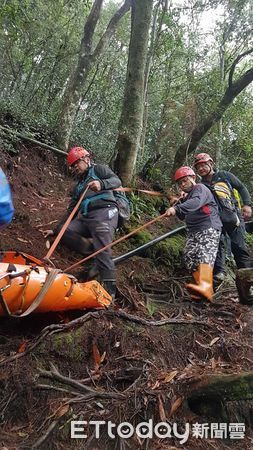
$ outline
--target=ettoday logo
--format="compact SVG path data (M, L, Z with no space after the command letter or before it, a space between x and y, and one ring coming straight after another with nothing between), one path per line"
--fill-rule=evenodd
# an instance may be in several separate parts
M154 425L153 421L151 418L149 421L141 422L135 427L129 422L122 422L118 425L109 420L108 422L102 421L71 421L71 438L87 438L87 428L91 426L91 425L95 427L95 438L98 439L101 437L102 427L106 426L107 435L112 439L119 437L125 439L129 439L135 434L142 439L151 439L155 437L160 439L176 437L182 445L184 443L188 440L190 432L190 425L185 423L185 429L183 433L178 431L178 425L174 422L172 426L165 422L160 422Z
M194 424L185 423L183 426L176 423L170 424L166 422L159 422L155 424L152 419L147 421L141 422L135 426L128 422L122 422L118 425L111 421L94 420L90 421L77 420L71 421L71 438L80 439L86 439L91 428L95 438L99 439L104 432L106 431L108 437L112 439L119 437L123 439L128 439L135 435L136 435L141 439L151 439L155 438L162 439L169 439L171 438L178 439L180 444L186 443L191 434L191 436L197 439L237 439L244 439L245 435L245 423L192 423Z

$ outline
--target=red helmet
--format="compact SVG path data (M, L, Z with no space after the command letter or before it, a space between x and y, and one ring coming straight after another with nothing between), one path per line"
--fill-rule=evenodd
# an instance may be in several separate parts
M182 166L184 167L181 167L176 171L174 176L174 180L177 181L182 178L188 176L196 176L196 175L192 168L191 168L187 166Z
M196 155L195 156L194 166L195 168L197 164L201 163L205 163L209 162L213 163L214 162L210 155L206 153L200 153Z
M74 147L68 152L67 159L67 164L70 166L80 159L85 157L86 156L90 156L89 152L85 149L82 147Z

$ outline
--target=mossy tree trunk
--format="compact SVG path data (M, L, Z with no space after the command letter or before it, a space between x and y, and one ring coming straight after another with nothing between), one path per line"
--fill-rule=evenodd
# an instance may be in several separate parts
M115 149L115 155L114 168L126 185L130 183L134 174L142 130L144 106L144 91L145 71L148 48L149 31L151 23L153 0L134 0L132 6L132 16L131 33L125 91L121 117L119 124L119 131Z
M219 374L209 375L200 379L192 389L188 396L187 401L188 405L192 411L200 415L211 415L222 419L226 419L226 403L231 401L252 400L253 398L253 372L243 372L239 374Z

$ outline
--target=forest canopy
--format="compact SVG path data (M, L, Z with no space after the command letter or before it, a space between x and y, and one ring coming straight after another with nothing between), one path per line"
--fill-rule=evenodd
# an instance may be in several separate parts
M251 82L253 78L253 17L252 0L202 0L195 2L188 0L128 0L124 1L44 0L10 0L1 6L0 62L2 69L0 84L0 105L1 123L65 150L74 144L83 145L95 153L100 160L114 162L124 181L129 182L150 158L156 158L157 163L148 170L150 180L168 182L171 173L179 163L191 163L191 153L200 146L210 152L220 166L235 173L252 188L250 181L253 165L253 110L252 105L253 91Z

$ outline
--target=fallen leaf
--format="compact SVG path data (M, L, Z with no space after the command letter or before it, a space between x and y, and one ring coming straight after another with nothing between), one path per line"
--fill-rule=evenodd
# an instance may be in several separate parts
M208 347L209 349L209 344L205 345L207 344L203 344L196 340L194 341L203 348L207 349Z
M209 345L210 347L216 343L220 338L221 337L217 337L215 338L211 341Z
M66 404L62 406L57 410L55 415L57 416L55 417L61 417L65 415L68 411L70 406L69 404Z
M27 347L27 345L28 341L24 340L26 341L23 341L20 345L18 349L18 353L24 353Z
M164 381L165 383L169 383L177 374L179 372L176 370L175 370L171 372L166 375Z
M189 319L193 319L193 315L189 313L185 313L185 317Z
M94 344L93 342L92 346L92 350L93 358L95 363L95 367L98 368L100 366L101 360L101 356L98 348L95 342Z
M106 354L106 352L105 350L101 357L100 361L100 365L101 364L104 362Z
M98 402L95 402L98 407L102 409L104 409L104 405L103 407L102 403Z
M24 239L17 237L17 240L24 243L28 243L28 241Z
M46 248L49 249L50 249L50 247L51 245L49 240L48 239L45 243Z
M167 420L163 404L160 394L158 397L158 403L159 415L162 422L166 422Z
M144 395L143 402L145 406L148 404L148 398L145 396Z
M179 398L178 397L172 405L171 408L169 415L170 418L178 409L181 405L183 401L183 399L184 398L180 397Z
M151 389L154 390L160 386L160 384L158 380L157 380L153 386L152 385Z

